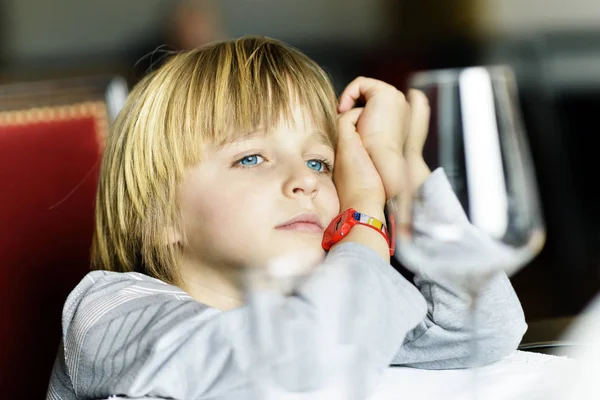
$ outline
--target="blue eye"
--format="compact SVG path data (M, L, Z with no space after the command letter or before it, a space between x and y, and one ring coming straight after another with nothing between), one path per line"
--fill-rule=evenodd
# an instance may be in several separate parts
M264 162L264 158L262 156L258 155L250 155L245 157L238 161L239 164L243 166L252 166L260 164Z
M330 169L326 162L319 160L314 159L307 161L307 165L309 168L314 170L318 172L328 172Z

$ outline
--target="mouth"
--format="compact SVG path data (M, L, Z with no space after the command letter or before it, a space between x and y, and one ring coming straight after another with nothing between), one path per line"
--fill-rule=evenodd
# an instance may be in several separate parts
M278 230L286 230L299 232L314 233L323 233L324 229L319 217L315 214L308 213L304 213L297 216L275 227Z

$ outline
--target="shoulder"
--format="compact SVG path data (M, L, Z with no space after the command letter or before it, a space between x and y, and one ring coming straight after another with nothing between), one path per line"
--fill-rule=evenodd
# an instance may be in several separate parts
M139 273L132 272L124 273L105 271L94 271L87 274L71 293L67 300L67 304L76 303L84 298L91 299L101 298L107 295L114 295L118 294L126 296L139 298L151 295L159 295L176 299L192 299L189 295L181 289L155 278Z
M181 289L162 281L140 273L124 273L105 271L92 271L86 275L68 296L63 309L63 330L68 327L76 316L76 314L86 320L97 320L117 309L121 312L131 309L170 302L190 302L200 307L204 307Z

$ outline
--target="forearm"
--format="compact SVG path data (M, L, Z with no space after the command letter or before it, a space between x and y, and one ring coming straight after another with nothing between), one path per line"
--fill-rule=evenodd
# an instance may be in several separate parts
M459 368L467 366L470 359L471 342L474 338L470 326L472 306L473 279L482 279L493 270L482 265L481 269L472 271L473 277L461 270L461 265L456 265L457 272L434 270L429 271L425 266L421 266L422 273L415 274L415 283L429 304L427 318L407 336L406 342L395 359L395 363L425 368ZM510 256L511 250L492 240L470 224L443 171L438 168L420 190L421 201L415 207L415 224L418 229L418 235L413 244L420 247L430 258L443 260L447 268L452 269L447 260L453 260L458 263L473 259L483 263L500 260ZM475 319L476 323L480 363L487 363L498 359L516 348L526 328L522 308L509 280L504 271L497 271L482 289L477 299ZM440 223L453 226L461 233L459 240L444 242L429 235L430 229Z
M332 330L341 329L340 337L351 338L357 349L366 353L359 363L367 367L369 374L379 374L388 366L406 336L426 315L426 301L414 285L408 281L372 250L357 243L345 243L333 248L324 264L315 273L315 279L308 282L299 296L306 296L329 310L332 321L343 321Z
M482 289L475 303L475 315L472 315L471 299L467 291L452 285L434 283L419 277L415 279L428 303L428 311L426 319L407 335L405 342L394 359L394 364L431 369L467 368L471 363L486 364L498 360L516 349L527 327L519 301L505 273L498 271ZM477 349L477 354L471 355L472 349ZM475 347L472 340L478 340Z

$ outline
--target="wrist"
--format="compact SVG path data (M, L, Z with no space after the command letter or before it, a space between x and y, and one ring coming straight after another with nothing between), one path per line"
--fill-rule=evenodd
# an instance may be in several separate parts
M421 154L407 154L405 158L410 175L413 187L414 190L418 189L427 179L431 173L430 169L424 160Z
M361 213L377 219L385 223L384 203L376 201L370 201L364 202L354 202L342 205L339 212L343 212L351 208Z
M381 231L370 226L356 223L343 239L339 240L337 244L350 242L359 243L368 247L376 252L388 263L390 259L390 244L387 237ZM351 204L341 210L343 212L351 208L364 215L377 219L385 225L385 215L383 206L373 203L367 203L361 202Z

